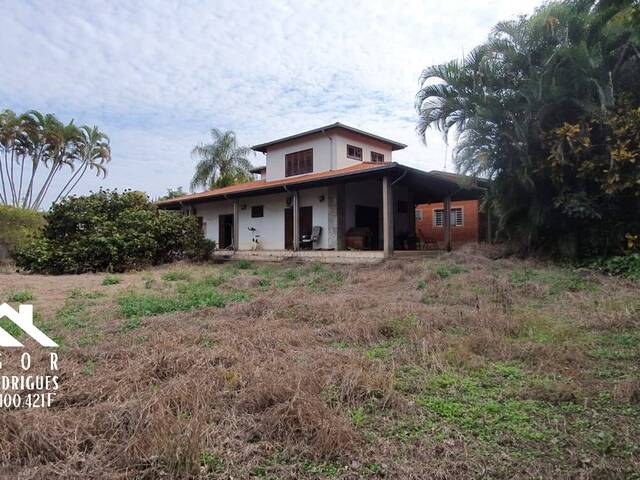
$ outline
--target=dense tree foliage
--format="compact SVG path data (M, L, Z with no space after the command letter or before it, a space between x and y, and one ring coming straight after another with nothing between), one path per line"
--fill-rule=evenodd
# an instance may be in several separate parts
M500 231L508 239L525 249L542 249L568 255L587 256L610 253L626 248L625 235L640 232L640 3L625 0L595 1L578 0L547 3L528 16L497 24L485 43L475 48L466 58L427 68L423 73L416 104L420 117L418 131L422 136L429 127L439 129L446 138L455 137L454 159L460 172L494 179L486 201L498 215Z
M106 176L106 165L111 159L109 140L97 127L77 126L72 122L66 125L61 122L52 114L43 114L34 110L19 115L10 110L0 111L0 204L36 210L42 206L54 180L64 169L68 169L69 173L60 190L54 193L53 202L63 199L72 192L88 170L94 170L98 176Z
M122 271L176 260L185 257L204 259L213 249L214 245L204 239L201 229L194 216L184 216L178 212L160 210L141 192L129 191L122 193L114 191L101 191L84 197L70 197L53 205L45 215L46 225L42 235L17 245L13 255L19 268L27 270L51 273L78 273L90 271Z
M6 248L11 249L16 245L27 240L41 231L45 223L43 213L14 207L5 205L0 205L0 245L4 245Z
M211 132L212 142L198 145L194 148L192 154L199 159L190 185L192 190L202 187L208 189L220 188L239 183L243 183L252 179L249 170L253 167L247 157L251 151L248 147L238 146L235 133L231 131L223 131L213 128Z

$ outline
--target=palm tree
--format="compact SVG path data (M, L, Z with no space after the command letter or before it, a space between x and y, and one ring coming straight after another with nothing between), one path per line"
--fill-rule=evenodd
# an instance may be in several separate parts
M49 172L44 181L31 207L38 210L46 196L53 180L58 172L65 166L73 170L76 159L74 146L82 139L81 130L74 124L73 119L67 126L56 119L48 124L43 133L46 146L45 150L45 154L42 159L45 166L49 168Z
M43 114L34 110L18 115L9 110L0 111L0 203L22 208L37 209L41 207L55 179L64 167L69 167L71 171L70 176L53 201L63 199L69 195L88 170L95 170L98 175L106 176L106 165L111 159L109 139L95 127L77 127L72 120L67 126L61 122L52 114Z
M560 186L547 174L551 155L548 138L554 130L566 123L573 124L584 119L604 121L622 93L635 95L640 63L635 55L637 46L630 28L621 29L621 21L612 26L610 18L619 18L608 9L605 15L594 13L592 0L549 2L536 10L533 15L497 24L487 42L473 50L466 58L427 68L420 77L421 87L416 98L419 120L417 131L423 138L427 129L433 128L441 131L446 142L452 133L457 142L454 152L456 166L461 172L493 177L493 196L504 231L518 237L528 246L558 225L564 229L569 220L561 215L557 204L564 188L579 193L588 188L587 182L570 175L568 184ZM623 0L601 1L613 9L618 4L628 4Z
M73 148L72 157L76 163L80 163L74 173L62 189L54 201L54 203L61 199L66 198L73 190L85 174L87 170L96 170L96 176L106 177L107 171L104 165L111 161L111 153L109 143L109 138L96 127L83 126L79 130L80 135L75 141Z
M247 157L251 151L248 147L238 146L234 131L224 131L214 128L211 132L212 143L196 145L191 154L199 159L190 186L192 191L200 187L207 189L220 188L238 183L248 182L251 178L249 170L253 167Z

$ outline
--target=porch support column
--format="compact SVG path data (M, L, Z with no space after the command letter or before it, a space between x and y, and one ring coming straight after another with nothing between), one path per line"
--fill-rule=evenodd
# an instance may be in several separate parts
M337 197L337 250L346 250L346 188L345 184L339 184L336 189Z
M493 242L492 226L491 209L490 205L488 205L487 208L487 243L492 244Z
M298 252L299 248L300 235L299 212L299 193L296 189L293 193L293 200L292 204L293 212L293 250Z
M393 203L393 195L391 183L391 180L388 175L385 175L382 180L382 194L383 224L383 247L384 257L387 258L391 257L394 249L393 240L394 242L394 226Z
M452 243L451 220L451 197L447 196L444 200L444 237L445 247L447 251L452 251Z
M237 198L233 202L233 250L238 252L239 246L239 202Z

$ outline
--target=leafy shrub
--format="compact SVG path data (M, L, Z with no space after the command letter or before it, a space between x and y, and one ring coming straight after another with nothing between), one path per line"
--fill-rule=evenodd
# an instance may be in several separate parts
M640 253L632 253L632 254L621 256L616 256L598 260L591 264L592 267L609 274L623 276L640 279Z
M13 255L18 267L27 270L57 274L93 271L111 271L118 272L160 263L170 262L196 253L203 243L203 234L194 217L184 216L177 212L160 210L141 192L127 191L122 193L102 190L84 197L72 197L53 205L45 216L46 222L42 235L16 246Z
M45 223L44 217L42 213L31 210L23 209L5 205L0 205L0 243L5 245L11 249L32 237L38 235L42 229Z
M194 261L200 261L202 262L210 260L212 258L213 252L216 248L216 242L212 240L204 238L201 238L196 242L194 246L189 249L186 253L187 257Z

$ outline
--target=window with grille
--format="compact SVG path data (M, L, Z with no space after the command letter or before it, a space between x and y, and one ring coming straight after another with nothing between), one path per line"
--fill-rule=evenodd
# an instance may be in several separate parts
M305 150L291 153L285 155L285 175L286 177L313 172L313 149Z
M362 161L362 152L363 154L362 148L351 145L347 145L347 157L351 159Z
M257 206L252 206L251 209L251 218L260 218L264 216L264 207L261 205Z
M459 227L463 226L463 211L462 207L451 208L451 227ZM434 209L433 222L434 227L444 227L444 209Z
M423 211L419 209L416 209L415 212L415 219L418 221L422 221L423 219Z
M382 154L377 152L371 151L371 162L384 162L384 155Z

